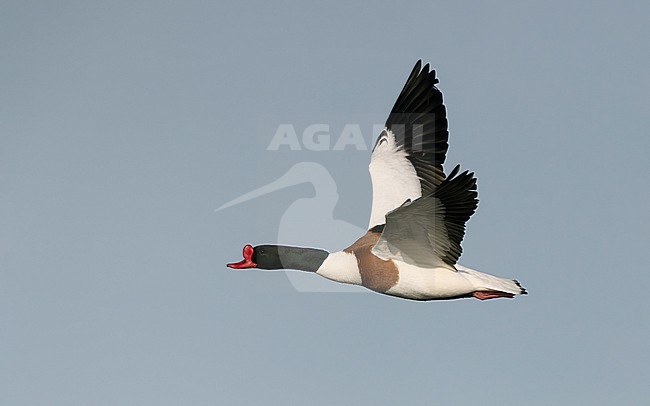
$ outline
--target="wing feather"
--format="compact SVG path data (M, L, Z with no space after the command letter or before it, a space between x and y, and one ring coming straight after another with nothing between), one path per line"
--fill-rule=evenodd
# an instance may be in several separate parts
M418 61L411 72L387 119L385 128L379 136L373 149L370 167L373 189L373 205L369 228L385 223L385 215L409 199L414 200L422 196L429 195L445 178L443 165L448 147L448 137L446 111L443 101L442 94L436 86L438 82L435 71L430 69L428 63L422 68L422 62Z
M407 202L386 216L387 221L380 238L371 251L381 259L393 259L424 267L444 267L453 269L462 252L461 243L465 233L465 224L475 211L478 203L475 176L467 171L458 174L460 167L456 166L448 178L437 187L432 194Z

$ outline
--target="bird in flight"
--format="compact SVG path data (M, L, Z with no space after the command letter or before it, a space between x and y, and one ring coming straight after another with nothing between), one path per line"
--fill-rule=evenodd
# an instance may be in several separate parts
M518 281L494 276L465 267L457 263L462 252L461 243L465 233L465 225L478 206L476 179L473 173L466 171L461 172L459 164L446 176L443 167L448 147L448 130L446 112L435 71L418 61L409 76L389 115L384 128L379 135L372 151L369 168L372 181L372 209L367 232L344 250L332 253L315 248L275 245L243 246L243 260L226 265L232 269L295 270L310 272L337 282L362 286L379 293L414 300L442 300L474 297L481 300L496 298L508 298L527 293Z

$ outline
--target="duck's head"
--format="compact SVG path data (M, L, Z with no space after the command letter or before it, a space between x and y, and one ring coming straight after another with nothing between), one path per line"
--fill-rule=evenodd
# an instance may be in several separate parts
M323 250L311 248L295 247L275 245L261 245L254 247L249 244L243 247L243 260L235 263L230 263L226 265L230 268L237 269L243 269L254 268L268 270L293 269L316 272L325 259L328 257L329 253Z
M268 269L282 269L282 263L280 259L279 247L272 245L262 245L254 247L248 244L243 247L243 260L235 263L229 263L227 266L234 269L245 269L249 268Z

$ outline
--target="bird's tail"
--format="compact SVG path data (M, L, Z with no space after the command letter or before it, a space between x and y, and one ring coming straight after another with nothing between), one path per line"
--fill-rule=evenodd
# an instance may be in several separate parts
M512 297L515 295L523 295L527 294L526 289L516 280L498 277L483 273L457 264L455 266L457 270L473 283L476 288L478 294L473 295L480 299L499 297ZM491 292L491 295L484 293L486 292Z

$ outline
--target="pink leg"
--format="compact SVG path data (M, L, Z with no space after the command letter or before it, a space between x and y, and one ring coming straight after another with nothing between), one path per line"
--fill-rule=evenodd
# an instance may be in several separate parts
M514 294L504 292L496 291L476 291L471 294L476 298L482 300L497 298L501 297L512 298L514 297Z

